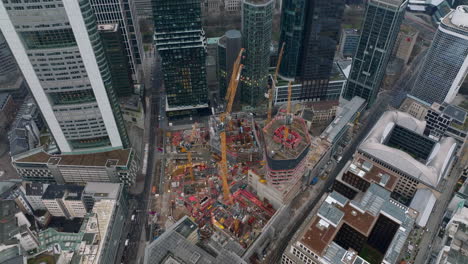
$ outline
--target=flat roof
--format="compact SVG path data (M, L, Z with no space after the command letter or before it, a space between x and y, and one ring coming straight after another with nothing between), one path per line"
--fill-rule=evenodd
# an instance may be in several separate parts
M400 226L392 240L383 258L391 263L395 263L401 250L401 246L408 236L413 226L417 214L411 209L404 206L390 198L390 192L377 184L371 184L368 190L361 196L357 199L348 202L343 206L336 202L336 194L328 194L322 205L333 206L344 215L336 227L329 222L329 219L323 217L320 212L313 218L308 227L301 236L299 241L315 253L329 260L333 260L333 263L341 263L334 260L341 260L347 253L350 257L353 253L342 248L333 241L336 235L345 223L368 238L380 215L388 216ZM332 198L335 202L328 200ZM346 200L341 199L342 202ZM334 213L331 215L338 215Z
M201 245L201 242L196 243L187 240L187 235L196 230L197 226L191 219L185 216L170 227L158 238L152 242L145 248L144 264L174 263L176 262L167 262L171 259L176 259L183 263L192 263L215 264L223 263L224 264L245 264L246 262L242 258L226 248L218 243L214 244L210 243L210 251L205 250Z
M62 166L90 166L94 167L99 166L106 166L108 163L108 161L115 161L115 166L126 166L128 163L133 149L119 149L110 151L87 154L70 155L65 154L61 155L53 155L49 154L42 150L36 150L21 154L17 156L13 157L14 162L19 163L48 163L53 165Z
M338 115L332 122L325 130L321 135L321 137L326 137L328 142L333 143L338 135L340 135L343 129L351 122L353 117L358 113L358 111L362 109L366 103L364 99L355 95L348 103L343 106L343 108Z
M43 195L42 194L42 199L49 199L47 200L61 198L65 197L66 200L80 200L84 188L83 186L73 185L60 185L52 184L47 187L47 188Z
M94 197L102 199L117 199L120 191L120 184L116 183L91 182L88 182L85 187L83 193L86 194L93 194L93 198Z

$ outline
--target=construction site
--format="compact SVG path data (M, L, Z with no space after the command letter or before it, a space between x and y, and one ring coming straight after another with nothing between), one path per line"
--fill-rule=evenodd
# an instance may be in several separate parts
M291 82L289 85L287 106L279 110L276 116L272 115L272 95L270 99L267 120L256 119L252 113L243 112L231 113L234 100L242 69L241 60L242 50L235 63L231 81L226 94L224 112L211 116L206 123L195 123L191 129L167 132L165 142L164 178L160 185L154 184L153 189L154 198L152 208L156 213L158 226L167 227L188 215L198 226L201 239L220 234L236 242L238 247L248 250L258 238L257 244L265 244L271 234L271 227L287 219L287 213L282 211L309 181L310 170L318 166L328 149L328 145L324 145L318 137L311 138L307 123L291 104ZM274 83L270 89L270 96L274 88ZM263 233L270 233L260 239Z

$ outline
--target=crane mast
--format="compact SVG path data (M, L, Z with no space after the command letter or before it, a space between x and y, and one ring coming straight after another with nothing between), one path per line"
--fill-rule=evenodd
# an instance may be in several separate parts
M284 137L285 140L288 139L289 135L289 126L291 122L290 118L291 108L292 87L292 82L290 81L288 85L288 98L287 105L286 120L286 124L285 128Z
M276 67L275 74L273 78L273 80L272 85L269 91L268 113L267 119L267 123L269 123L271 121L272 117L273 99L274 95L274 91L276 87L277 78L284 51L285 45L285 43L283 43L280 51Z
M220 115L220 130L221 152L220 170L223 189L223 194L225 202L233 205L233 199L229 188L228 179L227 149L226 136L226 128L229 116L231 112L237 89L240 79L240 75L244 66L240 63L244 49L241 49L237 58L234 64L233 71L228 89L226 95L226 105L225 112Z
M195 179L193 171L192 154L191 150L188 150L187 152L187 156L189 169L190 177L192 181L195 181ZM190 143L190 148L193 143L195 134L196 132L197 127L197 123L194 123L192 127L192 131L190 136L190 140L189 145Z

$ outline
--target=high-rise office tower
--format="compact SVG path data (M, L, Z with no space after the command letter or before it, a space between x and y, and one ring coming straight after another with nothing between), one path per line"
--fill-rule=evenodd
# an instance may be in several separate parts
M244 78L241 88L241 102L255 107L263 97L267 88L268 78L268 70L270 62L270 52L272 36L272 24L274 4L274 0L243 0L242 5L242 34L243 46L245 49L244 70L243 74Z
M450 103L455 97L468 72L468 6L459 6L446 16L441 22L426 56L422 67L411 92L412 95L430 104L434 102L440 103L445 102Z
M143 52L142 41L139 25L136 12L135 4L133 0L90 0L98 24L109 24L118 23L122 34L126 49L126 53L129 58L130 68L131 68L134 81L140 82L139 68L141 64L141 57Z
M126 97L133 94L133 84L131 76L131 72L125 45L125 41L123 39L121 29L117 23L112 24L101 24L97 26L102 40L104 50L106 54L108 61L112 79L112 84L116 94L119 97Z
M304 29L305 25L307 0L283 0L282 7L281 18L280 41L279 47L280 49L284 42L285 47L280 67L279 74L282 78L289 79L293 79L297 77L299 73L299 69L301 58L302 43L304 38Z
M401 23L403 19L408 0L368 0L366 7L365 17L361 29L361 36L355 56L353 59L350 75L343 96L346 99L350 100L355 96L359 96L367 101L369 107L374 103L384 76L387 64L392 53L395 42L397 38Z
M302 47L300 74L300 79L302 86L300 98L306 101L318 101L329 100L328 86L331 73L333 66L334 55L338 44L340 27L343 13L345 5L343 0L314 0L308 2L304 36Z
M60 151L65 153L101 150L128 147L128 140L120 110L111 82L111 77L107 61L101 41L92 7L89 0L38 2L8 1L0 1L0 28L3 33L41 111Z
M227 90L232 72L232 68L242 46L242 40L240 31L236 30L230 30L226 32L224 36L219 39L217 53L218 51L218 75L220 95L221 98L224 98Z
M204 32L201 23L201 11L200 0L181 0L177 1L157 0L153 0L153 11L155 26L156 47L162 59L162 69L167 98L167 106L166 110L170 116L176 113L186 113L208 107L208 99L205 58L206 58L206 44Z

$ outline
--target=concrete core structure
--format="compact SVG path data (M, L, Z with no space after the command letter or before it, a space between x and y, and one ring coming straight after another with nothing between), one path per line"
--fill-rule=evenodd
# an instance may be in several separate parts
M310 147L311 141L308 133L308 129L305 122L302 118L292 115L290 125L286 124L287 117L283 115L278 115L268 124L263 128L263 135L265 143L265 157L267 169L266 170L266 178L269 183L275 186L279 189L283 189L285 185L293 184L303 176L306 168L306 162ZM289 128L289 135L286 139L285 135L286 125Z

